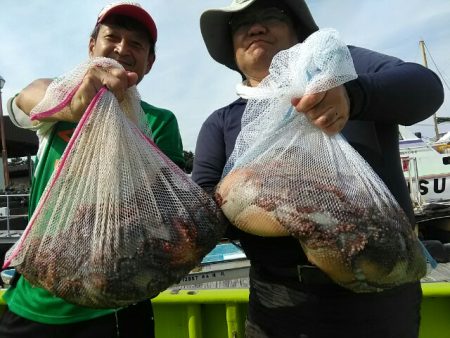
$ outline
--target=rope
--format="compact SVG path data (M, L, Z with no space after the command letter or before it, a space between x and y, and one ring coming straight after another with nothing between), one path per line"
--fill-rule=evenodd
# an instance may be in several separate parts
M436 69L442 80L442 81L447 89L450 91L450 87L449 86L445 80L445 79L439 68L436 63L428 47L424 41L424 45Z

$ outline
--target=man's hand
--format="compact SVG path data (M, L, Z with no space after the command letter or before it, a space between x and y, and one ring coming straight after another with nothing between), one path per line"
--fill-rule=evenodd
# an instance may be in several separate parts
M104 68L96 66L92 66L86 73L80 86L76 92L70 104L59 112L41 120L48 121L59 121L78 122L81 118L90 103L100 89L104 86L110 90L117 98L120 103L124 99L126 90L137 83L138 77L136 73L130 72L117 68ZM19 93L16 99L17 106L28 115L31 111L43 98L48 87L52 80L50 79L39 79L34 81Z
M114 94L120 103L124 99L126 90L133 85L137 83L138 77L136 73L126 71L122 69L114 68L108 68L108 69L96 66L92 66L87 72L79 88L72 99L70 106L70 120L74 122L79 121L90 103L100 89L104 86Z
M303 96L302 98L295 98L291 100L291 102L298 112L304 113L313 124L329 135L333 135L338 133L343 129L349 118L350 105L350 101L345 87L342 85L323 92Z

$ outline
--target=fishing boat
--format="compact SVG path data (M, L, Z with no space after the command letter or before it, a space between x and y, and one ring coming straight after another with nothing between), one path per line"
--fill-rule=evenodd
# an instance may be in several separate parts
M414 134L406 126L399 126L399 145L403 171L409 188L412 200L416 209L416 213L420 213L423 208L433 203L450 204L450 141L443 141L439 140L434 142L421 138Z

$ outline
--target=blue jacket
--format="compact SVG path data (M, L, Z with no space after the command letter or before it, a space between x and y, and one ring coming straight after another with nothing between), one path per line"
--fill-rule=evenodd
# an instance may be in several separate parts
M351 102L350 119L342 133L347 140L373 168L390 190L413 224L414 215L409 195L400 163L398 125L411 125L423 120L435 113L442 103L444 97L442 84L437 76L430 70L418 64L405 62L396 58L358 47L349 46L358 78L345 84ZM226 106L213 112L204 123L200 131L196 146L192 179L206 190L212 191L221 178L223 168L234 147L236 139L241 129L241 120L247 100L239 99ZM297 240L292 237L266 238L248 234L233 227L230 234L239 238L247 256L254 263L272 264L279 266L305 263L306 259Z

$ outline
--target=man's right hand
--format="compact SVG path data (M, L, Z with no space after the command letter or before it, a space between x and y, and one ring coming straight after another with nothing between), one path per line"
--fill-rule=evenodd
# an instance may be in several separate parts
M347 92L344 86L341 85L323 92L306 95L301 98L295 98L291 100L291 102L298 112L304 113L311 122L314 125L330 136L339 133L345 126L349 119L350 111L350 100Z
M81 118L90 103L100 89L104 86L110 90L117 98L120 103L124 99L126 90L137 83L138 77L136 73L130 72L117 68L104 68L97 66L92 66L86 73L80 86L76 92L70 104L59 112L41 120L48 121L59 121L78 122ZM29 115L32 110L43 98L48 87L53 79L39 79L34 81L20 92L15 100L18 107L27 114Z
M96 66L92 66L87 72L79 88L72 99L70 106L70 113L73 122L79 121L90 103L100 89L104 86L114 94L120 103L124 99L126 90L131 86L137 83L138 77L136 73L128 72L122 69L114 68L108 68L108 69Z

